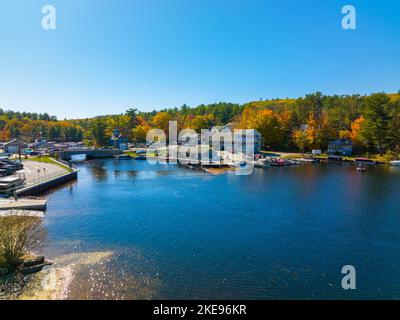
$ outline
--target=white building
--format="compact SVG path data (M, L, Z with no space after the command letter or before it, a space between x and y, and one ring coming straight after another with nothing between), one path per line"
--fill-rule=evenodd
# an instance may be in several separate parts
M252 129L238 129L234 131L234 147L235 153L239 153L240 152L244 153L248 153L247 148L251 147L250 146L254 147L254 154L257 154L261 152L261 149L262 137L261 133L256 130Z
M262 137L261 133L256 130L252 129L233 129L232 124L228 124L224 126L217 126L212 128L210 132L210 145L213 145L213 140L216 140L220 142L220 151L232 151L235 153L253 153L249 150L250 146L254 147L254 154L257 154L261 152Z

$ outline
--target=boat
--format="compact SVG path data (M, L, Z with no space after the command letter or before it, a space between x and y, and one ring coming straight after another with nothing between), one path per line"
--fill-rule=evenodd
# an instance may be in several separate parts
M332 161L339 162L343 161L343 158L341 156L335 155L329 155L327 158L328 161Z
M267 162L265 159L260 159L256 161L255 160L254 166L257 168L265 168L269 166L268 160Z
M400 167L400 160L394 160L396 161L391 161L390 164L391 166Z
M363 173L366 172L366 168L365 168L361 166L360 166L356 168L357 172Z
M365 158L357 158L353 161L357 164L374 165L378 164L377 163L377 162L371 159Z
M300 163L301 162L296 160L290 159L289 158L286 162L287 167L288 166L299 165Z
M146 160L146 155L139 155L135 157L134 160Z
M317 161L313 158L300 158L299 161L305 163L314 163Z
M240 168L243 168L247 166L247 162L245 161L239 161L238 164Z
M282 159L273 159L270 163L269 165L275 167L282 167L286 165L286 161Z
M121 160L130 160L133 158L128 154L124 154L122 155L118 155L117 154L116 159Z

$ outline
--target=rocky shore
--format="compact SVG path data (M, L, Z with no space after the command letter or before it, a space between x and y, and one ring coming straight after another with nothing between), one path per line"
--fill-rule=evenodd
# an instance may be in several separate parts
M93 252L89 253L74 253L56 258L53 263L46 262L43 256L25 262L19 273L6 274L4 269L3 274L0 279L0 299L9 300L60 300L67 299L76 274L79 272L80 268L94 266L102 263L112 256L112 252Z

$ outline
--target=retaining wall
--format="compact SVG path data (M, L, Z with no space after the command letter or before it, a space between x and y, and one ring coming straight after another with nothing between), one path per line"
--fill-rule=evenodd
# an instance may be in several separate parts
M62 185L70 181L76 180L78 176L78 172L75 170L72 172L66 173L65 175L59 176L41 183L21 189L16 192L17 196L33 196L38 195L58 186Z

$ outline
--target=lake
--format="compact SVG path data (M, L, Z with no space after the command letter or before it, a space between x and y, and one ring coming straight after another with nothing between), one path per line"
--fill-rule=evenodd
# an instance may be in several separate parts
M144 161L128 161L109 159L92 161L79 165L79 181L48 193L49 202L45 222L49 235L49 241L44 253L51 257L74 253L111 252L112 256L104 263L84 268L73 283L69 298L164 299L374 299L400 298L400 170L383 166L369 169L365 174L357 173L354 166L334 164L306 165L283 168L256 169L251 176L237 176L234 172L217 175L187 169L177 165L151 165ZM357 290L344 290L341 286L343 265L353 265L357 272Z

